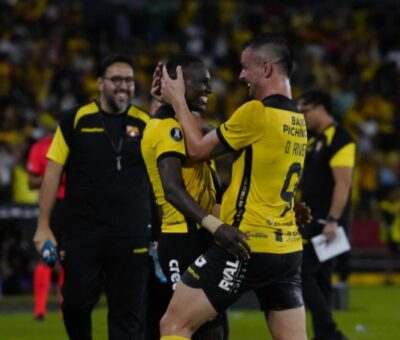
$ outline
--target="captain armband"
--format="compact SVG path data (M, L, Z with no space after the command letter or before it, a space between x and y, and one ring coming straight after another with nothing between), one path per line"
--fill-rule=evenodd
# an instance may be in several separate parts
M214 216L210 214L202 218L201 225L213 234L214 234L217 229L223 224L223 222Z

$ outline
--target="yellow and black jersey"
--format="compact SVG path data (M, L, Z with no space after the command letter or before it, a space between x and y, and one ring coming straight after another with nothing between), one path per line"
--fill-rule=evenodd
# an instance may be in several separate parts
M115 235L121 235L135 237L147 237L149 231L151 198L151 189L143 159L141 154L140 145L144 128L149 119L148 114L134 106L130 106L125 114L109 114L102 111L95 101L67 113L60 122L47 155L49 159L65 166L66 178L66 188L65 203L67 211L64 232L75 232L84 229L93 229Z
M196 223L187 218L166 201L158 168L157 163L165 157L178 157L182 159L182 175L185 187L188 192L206 211L211 213L212 208L216 202L216 193L213 181L211 169L208 164L204 163L185 165L186 154L186 150L184 138L180 124L175 118L175 114L171 106L166 105L162 105L154 116L147 125L142 142L142 152L157 204L161 208L162 214L162 233L186 233L197 228Z
M278 253L288 253L298 251L302 249L301 237L295 222L295 217L293 209L293 200L303 166L307 142L307 133L303 114L299 113L296 104L286 97L279 95L273 95L261 101L253 100L245 104L235 111L231 118L217 129L217 133L221 142L228 148L237 153L233 163L231 182L222 199L221 214L222 220L238 228L250 236L249 244L253 252Z
M356 147L355 143L348 133L342 127L335 125L331 125L321 133L310 138L307 148L307 154L305 162L303 179L302 180L302 195L301 200L307 203L310 207L315 221L321 218L325 218L329 213L335 183L333 177L332 168L339 167L346 167L353 168L355 163L356 151ZM348 219L349 211L349 202L348 202L339 221L340 224L345 224ZM315 232L308 235L305 231L306 238L312 237L314 234L319 232L318 228L314 228Z

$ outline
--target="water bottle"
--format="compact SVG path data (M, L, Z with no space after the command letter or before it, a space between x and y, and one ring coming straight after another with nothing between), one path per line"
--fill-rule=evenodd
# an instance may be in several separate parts
M54 245L50 240L49 240L45 242L42 248L42 258L44 262L47 266L52 267L54 266L58 258L55 246Z
M154 247L150 247L149 254L152 257L154 266L155 274L156 276L162 284L166 284L167 283L167 279L164 274L160 265L157 249Z

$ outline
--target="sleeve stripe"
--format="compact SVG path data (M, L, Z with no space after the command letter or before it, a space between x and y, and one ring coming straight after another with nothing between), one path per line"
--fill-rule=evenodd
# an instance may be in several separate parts
M228 142L225 139L222 134L221 127L220 125L216 130L217 135L220 141L225 147L228 151L229 150L234 152L238 150L236 150L230 146Z
M181 159L182 163L186 160L186 156L183 154L178 152L174 152L170 151L172 152L168 152L162 153L162 154L158 156L157 160L157 164L163 159L167 157L175 157Z
M79 120L84 116L90 114L94 114L100 111L99 110L99 109L96 103L97 102L93 102L80 108L77 113L74 120L74 127L75 129L77 125Z
M131 117L133 117L142 120L144 123L148 123L149 119L150 121L150 116L144 111L132 105L128 111L128 115Z
M355 163L355 154L356 148L355 143L349 143L335 153L331 159L329 163L330 167L354 167Z
M60 127L58 127L55 134L47 154L47 158L58 163L62 165L65 165L67 158L69 154L69 148L65 140L61 130Z

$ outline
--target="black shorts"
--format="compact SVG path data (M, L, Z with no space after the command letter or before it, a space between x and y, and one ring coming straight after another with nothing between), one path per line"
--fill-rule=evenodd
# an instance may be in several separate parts
M194 262L182 276L182 281L190 287L203 289L213 307L218 311L224 310L234 303L243 293L249 290L254 290L260 304L260 308L264 311L273 310L285 310L299 307L304 305L302 295L300 272L302 257L302 252L297 252L286 254L252 253L250 259L246 261L237 259L226 252L219 246L215 244Z
M194 260L208 249L210 245L211 235L204 229L200 229L200 230L188 233L162 233L160 236L158 246L158 252L160 264L164 274L166 277L173 291L182 275Z
M177 284L181 279L182 274L186 271L190 264L210 247L212 241L212 237L206 229L198 229L200 230L188 233L161 233L158 245L158 252L160 264L164 274L167 279L171 289L171 296ZM219 315L215 319L204 324L199 329L195 334L201 334L202 331L227 324L227 317L225 312L217 314Z

